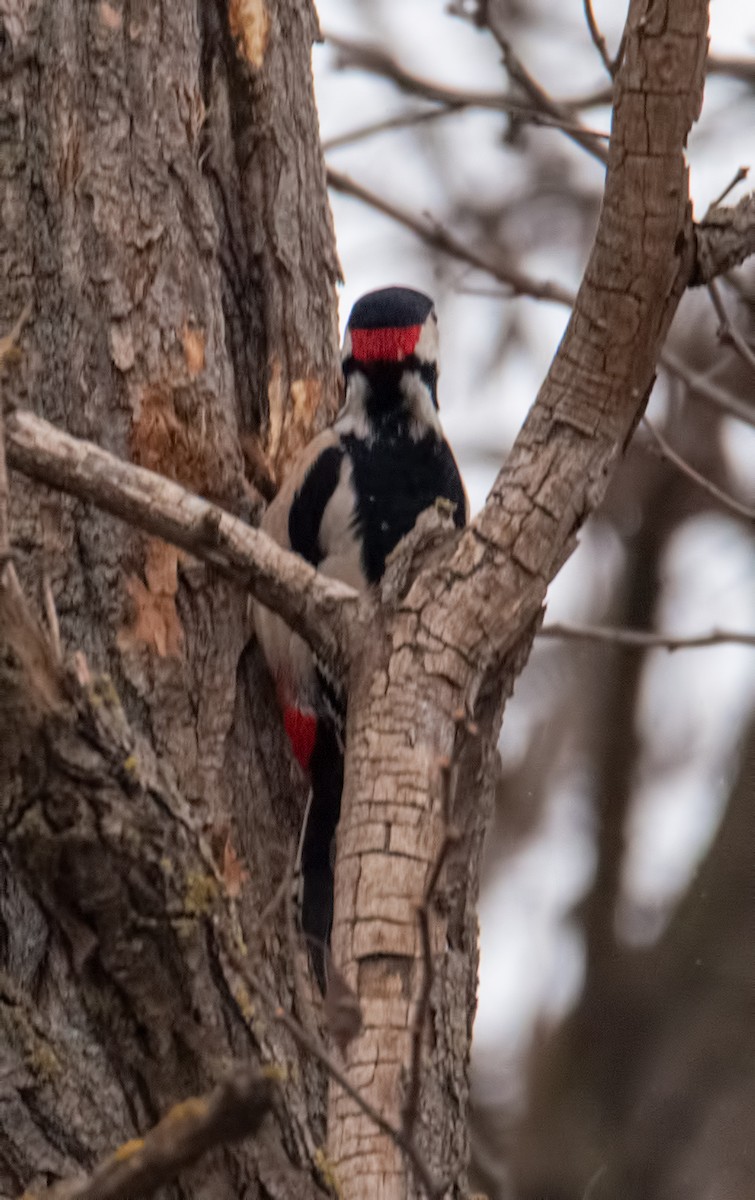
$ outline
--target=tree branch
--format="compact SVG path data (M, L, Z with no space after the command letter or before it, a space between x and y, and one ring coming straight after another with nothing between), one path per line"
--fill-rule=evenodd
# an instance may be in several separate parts
M322 141L322 151L326 153L358 142L378 134L435 121L464 110L466 105L462 102L423 110L410 112L366 124Z
M718 331L718 338L723 344L732 346L742 360L751 370L755 372L755 354L729 317L716 283L713 279L708 285L708 291L720 323Z
M697 247L696 265L689 286L707 285L715 278L742 264L748 257L755 253L755 193L750 193L732 207L717 206L707 212L703 219L695 228Z
M352 588L323 576L299 556L281 549L269 536L162 476L126 462L91 443L73 437L31 413L19 409L6 417L7 456L11 466L36 480L92 502L113 515L186 550L204 562L242 583L259 601L276 611L341 679L347 673L353 628L357 619L358 596Z
M583 0L584 13L590 36L608 74L613 78L616 72L616 66L608 51L605 38L599 28L595 16L591 0Z
M511 79L515 81L539 111L550 116L554 121L564 122L563 129L571 139L603 164L608 163L608 151L601 138L577 122L574 130L574 110L567 107L552 98L549 94L529 72L515 53L496 14L495 7L485 3L482 19L501 49L505 67Z
M695 636L681 636L604 626L595 626L566 623L552 623L542 627L537 636L543 638L590 641L625 647L629 649L665 649L670 652L687 649L702 648L722 644L734 644L755 647L755 634L735 631L717 630Z
M215 1147L237 1141L256 1132L273 1104L275 1087L272 1077L246 1067L238 1070L206 1096L192 1098L176 1104L149 1133L122 1146L84 1180L63 1182L41 1192L27 1193L28 1200L130 1200L148 1196Z
M361 184L344 174L328 166L327 177L329 186L344 194L353 196L413 232L430 247L488 273L509 287L515 295L527 295L537 299L568 305L573 302L573 294L559 284L549 281L539 281L521 271L516 265L505 259L499 250L477 251L463 243L438 223L411 213L378 196Z
M656 443L661 457L667 460L686 476L734 514L751 522L755 522L755 509L751 508L724 492L702 474L696 470L679 455L655 426L645 417L642 422Z
M723 412L751 426L755 425L755 407L716 383L703 374L689 367L671 350L667 348L661 356L660 362L664 369L684 383L690 397L702 399L718 408Z
M421 614L420 628L444 632L443 642L454 649L457 661L474 664L484 677L495 670L518 635L543 602L547 586L574 549L577 530L603 499L611 473L645 406L668 329L695 266L695 247L684 146L702 101L707 35L706 0L666 0L647 14L641 0L632 0L627 21L627 48L618 74L606 187L596 237L568 326L541 390L481 512L463 534L450 562L420 575L406 597L405 612ZM474 580L474 609L470 605L470 575Z
M338 53L337 66L344 68L355 68L391 81L402 92L442 105L447 110L471 107L506 113L517 120L537 125L560 129L575 140L583 142L585 138L595 139L598 145L608 136L596 130L588 130L569 112L560 108L553 100L543 104L544 93L538 93L537 105L526 104L518 97L499 92L476 92L448 87L415 75L404 68L390 55L377 46L360 43L331 34L326 34L325 39Z

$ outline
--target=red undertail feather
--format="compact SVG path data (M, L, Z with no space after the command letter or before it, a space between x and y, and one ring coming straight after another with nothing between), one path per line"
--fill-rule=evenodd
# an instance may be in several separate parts
M383 361L401 361L413 352L421 332L421 325L404 327L395 327L372 329L351 328L351 348L353 356L358 362Z
M310 762L314 748L317 728L317 717L310 712L305 712L290 706L286 706L283 712L284 726L295 757L304 771L308 771Z

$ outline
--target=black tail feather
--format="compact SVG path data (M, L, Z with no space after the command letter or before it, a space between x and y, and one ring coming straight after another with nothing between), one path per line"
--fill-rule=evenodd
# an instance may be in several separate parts
M332 861L333 841L340 814L343 779L343 753L335 725L326 719L320 719L310 765L312 793L306 816L301 846L300 867L302 878L301 925L307 942L311 966L320 989L324 994L327 981L326 962L332 924L334 887Z

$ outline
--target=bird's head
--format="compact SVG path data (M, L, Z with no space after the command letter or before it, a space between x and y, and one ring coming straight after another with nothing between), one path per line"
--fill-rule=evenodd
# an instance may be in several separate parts
M431 431L439 432L437 390L438 368L438 337L437 318L432 300L421 292L405 287L390 287L366 294L356 302L351 312L344 337L342 359L346 390L346 402L340 423L352 425L355 433L367 436L381 427L404 426L411 437L419 438Z

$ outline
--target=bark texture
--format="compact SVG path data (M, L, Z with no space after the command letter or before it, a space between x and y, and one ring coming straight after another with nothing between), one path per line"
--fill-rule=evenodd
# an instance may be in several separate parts
M309 66L316 16L307 0L225 4L3 0L0 4L0 149L0 326L5 332L30 302L19 358L2 387L5 401L30 407L69 431L169 477L247 519L259 508L259 493L244 477L244 448L253 470L269 448L272 466L257 483L264 487L278 460L329 420L337 405L336 263ZM30 483L11 472L11 540L24 591L36 601L49 580L65 650L82 652L91 682L68 696L48 663L44 706L5 690L0 741L24 751L3 780L0 942L3 1077L0 1124L0 1195L6 1197L85 1167L150 1126L168 1105L212 1084L233 1057L285 1063L295 1057L291 1042L258 1015L250 1027L220 970L210 934L213 890L197 839L201 831L214 853L229 845L250 868L243 901L260 913L284 875L304 796L280 739L267 683L248 644L247 591L153 534L135 533L93 507ZM322 1135L322 1081L306 1063L302 1087L290 1090L260 1155L242 1146L214 1156L181 1183L182 1196L239 1196L310 1194L314 1150ZM252 940L268 947L267 981L290 1001L291 969L275 966L284 942L280 918ZM3 665L19 679L43 651L24 651L17 620L3 619ZM304 1177L290 1176L290 1163L307 1164Z

